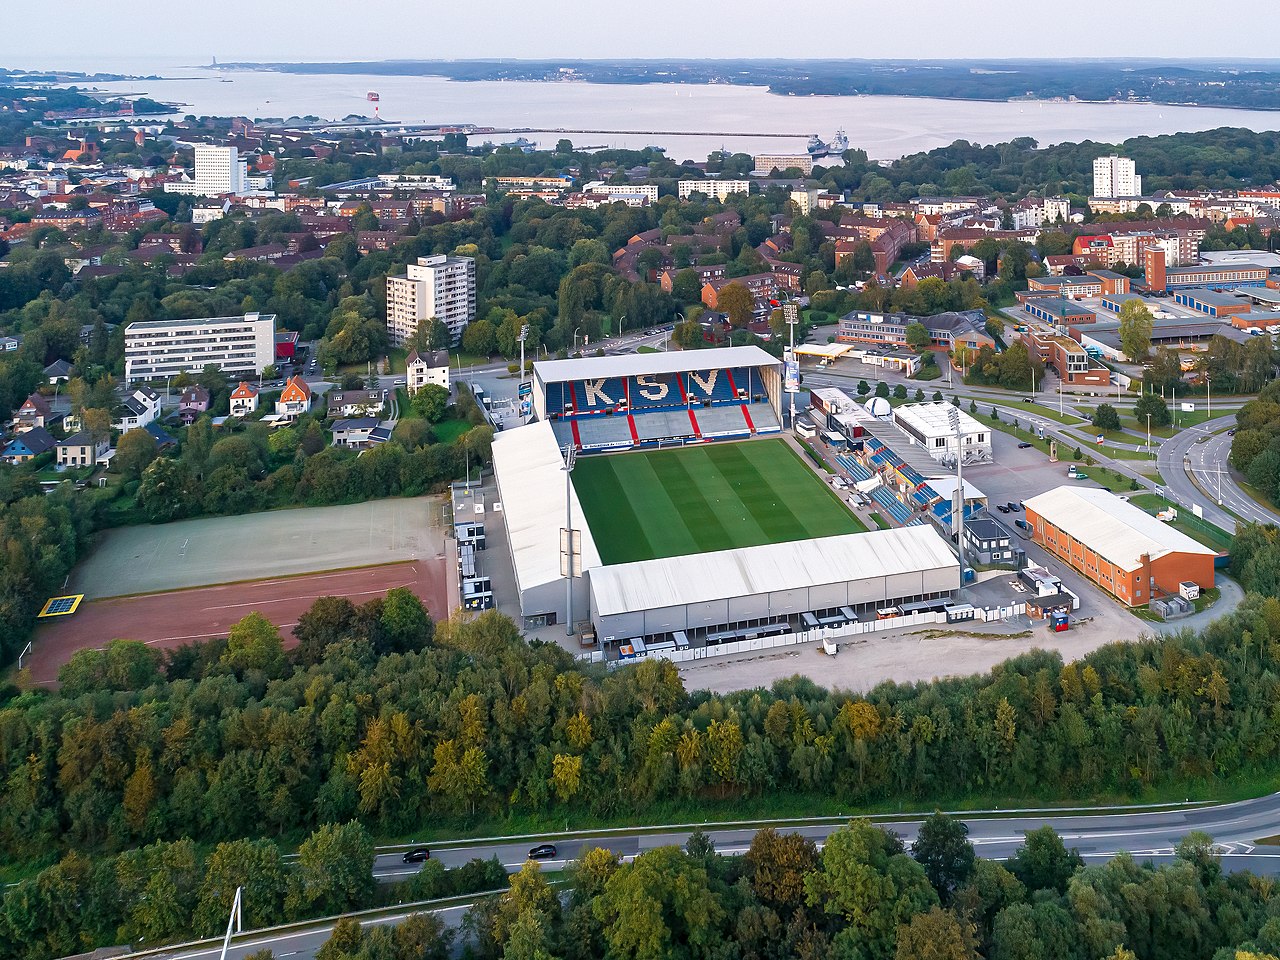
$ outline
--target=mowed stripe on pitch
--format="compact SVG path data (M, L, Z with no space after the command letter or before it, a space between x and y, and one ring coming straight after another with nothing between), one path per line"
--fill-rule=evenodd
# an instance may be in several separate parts
M617 469L619 458L603 457L579 459L574 471L574 486L584 513L587 518L602 561L608 564L647 559L653 556L653 548L636 509L644 510L644 492L624 482Z
M814 474L792 447L780 440L769 440L762 443L737 445L743 455L754 464L767 483L780 493L785 491L798 525L804 532L804 539L864 532L868 529L848 508L834 490Z
M725 550L732 542L729 533L699 484L686 465L684 451L672 451L666 455L656 454L650 455L649 462L655 473L673 499L678 515L701 551Z
M733 488L760 531L761 537L754 543L780 542L799 538L807 529L787 503L781 491L770 482L744 452L743 445L727 445L707 452L724 474L733 476Z

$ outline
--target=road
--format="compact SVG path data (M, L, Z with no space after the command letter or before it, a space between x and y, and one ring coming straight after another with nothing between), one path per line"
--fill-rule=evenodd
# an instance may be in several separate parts
M1021 844L1026 831L1050 825L1089 863L1103 861L1126 850L1143 861L1165 862L1172 859L1175 845L1191 831L1201 831L1215 837L1226 870L1280 875L1280 848L1256 846L1255 840L1280 833L1280 794L1227 804L1152 810L1103 809L1088 815L1065 816L1046 811L1013 812L1008 816L985 812L964 818L980 857L1007 860ZM582 838L556 839L559 857L542 863L546 869L559 869L591 847L605 847L628 859L660 846L685 844L691 832L687 828L648 833L621 831ZM240 936L227 953L228 960L241 960L257 950L271 949L277 957L313 958L327 938L331 925L323 924L303 930L267 930ZM542 838L510 839L466 846L444 844L432 850L432 857L453 868L472 858L498 856L511 872L520 868L530 847ZM710 828L707 832L721 854L745 853L755 830ZM382 880L398 879L419 868L404 865L398 852L378 855L373 872ZM220 944L149 954L158 960L211 960L220 954ZM797 832L821 845L840 822L779 828ZM916 837L921 820L910 816L881 823L911 843ZM450 927L458 927L466 908L454 905L436 911ZM395 924L409 916L409 912L363 921L367 925Z
M1226 430L1235 426L1236 418L1233 413L1216 418L1190 430L1184 430L1162 444L1158 451L1158 462L1161 473L1169 487L1172 498L1186 507L1195 502L1202 506L1206 519L1231 532L1236 529L1238 517L1250 522L1280 524L1280 515L1260 505L1241 490L1231 474L1228 461L1232 441Z

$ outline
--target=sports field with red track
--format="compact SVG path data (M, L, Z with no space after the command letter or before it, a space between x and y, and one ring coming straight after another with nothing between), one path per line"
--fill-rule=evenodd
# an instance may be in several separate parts
M449 614L446 559L439 557L385 565L136 596L108 598L83 603L75 615L40 626L29 655L24 661L36 683L54 684L59 669L78 649L99 647L116 638L135 639L159 648L179 646L183 643L225 635L231 625L255 610L280 627L287 646L293 644L292 626L317 597L328 595L349 597L357 605L397 587L408 587L423 600L433 617L440 620Z

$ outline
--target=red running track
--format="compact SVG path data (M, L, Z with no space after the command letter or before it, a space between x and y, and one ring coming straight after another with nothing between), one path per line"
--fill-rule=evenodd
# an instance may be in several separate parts
M160 648L175 647L188 642L226 635L231 626L251 612L258 612L280 627L287 647L294 643L291 631L300 616L320 596L345 596L358 605L395 587L410 587L437 620L448 616L451 606L448 600L447 563L442 557L394 564L129 597L111 598L84 603L73 616L40 626L33 644L31 656L24 661L36 683L56 683L58 671L77 650L100 647L116 637L138 640Z

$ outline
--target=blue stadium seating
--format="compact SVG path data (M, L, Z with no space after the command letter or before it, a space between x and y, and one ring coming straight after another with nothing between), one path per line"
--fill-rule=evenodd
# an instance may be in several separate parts
M576 403L577 416L593 416L623 407L627 399L627 386L623 378L608 378L601 381L578 381L573 384L573 398Z
M632 410L656 410L682 408L686 406L685 396L682 391L681 376L667 374L640 378L629 378L629 391ZM646 391L651 395L646 397ZM645 380L643 384L638 381Z
M884 508L891 518L901 525L907 524L913 517L912 512L905 506L886 488L882 486L871 491L871 497Z
M846 455L837 455L835 459L838 465L847 473L852 477L855 482L861 482L872 478L872 473L852 456Z

